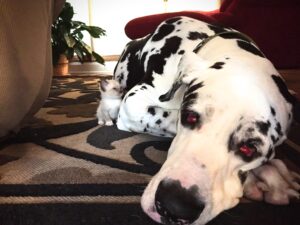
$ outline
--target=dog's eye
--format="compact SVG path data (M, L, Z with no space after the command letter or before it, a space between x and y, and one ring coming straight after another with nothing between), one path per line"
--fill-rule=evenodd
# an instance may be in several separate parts
M257 151L256 147L254 145L250 144L251 145L245 144L243 145L239 148L239 150L240 152L247 157L251 158Z
M188 112L186 119L186 120L189 124L193 124L197 122L198 120L198 114L197 114L193 112Z
M182 125L189 127L193 129L193 128L201 126L200 125L200 116L197 112L184 110L183 112L182 110L181 117L181 121Z

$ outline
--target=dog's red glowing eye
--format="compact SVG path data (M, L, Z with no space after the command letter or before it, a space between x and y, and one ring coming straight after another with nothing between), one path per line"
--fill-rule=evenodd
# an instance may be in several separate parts
M242 145L244 146L241 146L239 150L241 150L239 151L245 155L245 156L250 157L255 153L256 149L254 148L252 148L246 145Z
M187 110L183 110L181 113L181 124L186 127L192 129L197 128L195 127L200 128L201 124L201 119L200 114L199 114L196 112Z
M192 112L189 112L186 119L187 123L192 124L196 123L198 120L198 115Z

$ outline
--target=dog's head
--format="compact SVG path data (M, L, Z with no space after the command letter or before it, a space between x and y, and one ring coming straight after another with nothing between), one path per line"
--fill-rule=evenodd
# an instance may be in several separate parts
M155 221L166 224L204 224L226 209L234 207L239 201L243 194L243 182L246 172L259 166L274 156L274 148L283 141L291 120L292 114L291 97L283 81L269 61L265 60L257 67L263 67L263 69L246 68L237 61L215 62L211 63L202 61L196 54L184 55L179 66L178 79L173 85L170 91L160 97L160 101L167 101L172 98L177 89L181 89L184 93L179 115L177 129L177 134L170 147L166 161L160 170L149 183L142 197L142 208ZM271 72L266 76L267 71Z

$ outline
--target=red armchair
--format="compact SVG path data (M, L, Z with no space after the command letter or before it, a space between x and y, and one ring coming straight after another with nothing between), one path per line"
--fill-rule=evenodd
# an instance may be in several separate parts
M274 64L277 69L300 69L300 0L223 0L219 10L210 12L196 11L185 11L152 15L143 17L136 18L128 22L125 28L125 32L128 37L132 39L142 37L154 31L159 23L168 18L176 16L188 16L197 19L234 28L250 36L257 44L265 54Z

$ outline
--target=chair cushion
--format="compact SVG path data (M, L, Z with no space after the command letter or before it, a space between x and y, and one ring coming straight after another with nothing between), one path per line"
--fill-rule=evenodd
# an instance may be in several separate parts
M211 23L215 23L217 22L211 15L218 12L220 10L215 10L217 11L208 12L208 13L200 11L184 11L168 13L158 14L152 15L136 18L128 22L125 27L125 32L128 37L132 39L140 38L154 31L159 24L166 19L178 16L186 16L201 20L207 22Z

